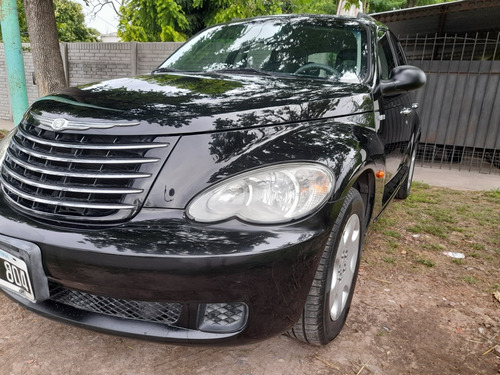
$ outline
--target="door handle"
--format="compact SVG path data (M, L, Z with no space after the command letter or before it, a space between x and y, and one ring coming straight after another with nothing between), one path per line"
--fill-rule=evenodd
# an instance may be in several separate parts
M412 112L412 108L405 108L407 107L403 108L400 112L400 114L404 115L407 116L405 115L410 115Z

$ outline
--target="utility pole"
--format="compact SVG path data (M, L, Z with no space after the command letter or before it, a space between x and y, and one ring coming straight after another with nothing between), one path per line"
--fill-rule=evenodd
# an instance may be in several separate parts
M3 38L10 96L14 123L16 125L20 123L24 114L28 107L27 91L21 40L16 0L0 0L0 23Z

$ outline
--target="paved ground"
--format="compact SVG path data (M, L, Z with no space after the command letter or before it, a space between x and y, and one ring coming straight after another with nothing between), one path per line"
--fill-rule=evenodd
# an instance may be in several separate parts
M500 175L496 174L485 174L473 172L435 168L423 167L418 166L415 168L414 181L424 182L432 186L450 188L456 190L471 190L484 191L500 189Z
M482 174L473 172L435 168L421 167L417 166L413 180L426 183L432 186L445 187L451 188L457 190L489 190L500 189L500 176L497 174ZM13 128L13 123L10 121L0 119L0 129L7 129L9 130Z

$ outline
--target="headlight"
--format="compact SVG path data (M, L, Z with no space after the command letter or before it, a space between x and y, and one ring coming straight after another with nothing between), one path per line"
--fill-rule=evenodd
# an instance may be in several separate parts
M16 129L15 129L11 131L0 141L0 170L6 155L10 142L14 135Z
M199 194L188 206L187 213L190 218L199 222L212 222L225 220L233 217L237 217L245 221L256 223L282 223L303 217L313 212L327 201L334 187L334 177L330 169L322 165L311 163L289 163L262 168L235 176L215 185Z

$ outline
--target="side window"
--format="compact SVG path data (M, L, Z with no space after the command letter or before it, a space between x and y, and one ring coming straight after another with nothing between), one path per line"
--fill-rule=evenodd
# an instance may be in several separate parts
M407 60L405 55L404 50L401 44L393 33L391 33L391 38L393 42L393 46L395 47L396 56L397 60L397 65L405 65L407 64Z
M379 63L380 73L380 77L383 81L389 79L389 74L396 65L397 65L392 52L387 34L386 34L379 40L377 50L378 48Z

